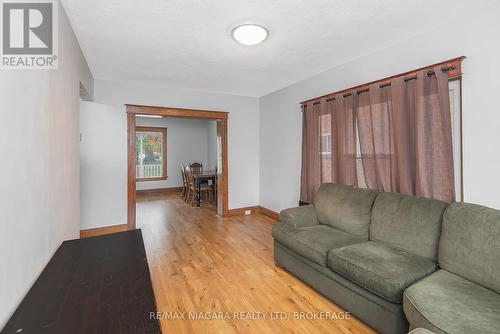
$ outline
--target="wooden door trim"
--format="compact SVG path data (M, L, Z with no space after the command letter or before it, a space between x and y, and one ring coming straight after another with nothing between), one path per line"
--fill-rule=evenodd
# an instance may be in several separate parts
M217 137L221 137L221 146L220 151L221 155L220 160L218 155L217 160L221 161L222 167L217 169L217 215L223 218L229 217L228 200L228 138L227 134L228 132L227 121L227 117L226 119L222 119L217 122Z
M128 229L131 230L136 228L136 180L135 153L136 121L135 114L131 113L127 113L127 221Z
M219 111L215 111L196 109L174 108L168 107L152 106L142 105L126 104L127 113L141 114L152 115L158 115L174 117L183 117L198 118L220 120L228 118L228 112Z
M228 112L192 109L151 106L144 105L126 104L127 122L127 185L127 221L128 229L136 229L136 186L135 163L135 144L136 114L169 116L172 117L181 117L213 120L217 121L218 135L220 134L221 138L221 148L220 152L221 156L217 161L221 161L222 166L218 168L218 197L217 214L224 218L229 216L228 203L228 138L227 134L228 130Z

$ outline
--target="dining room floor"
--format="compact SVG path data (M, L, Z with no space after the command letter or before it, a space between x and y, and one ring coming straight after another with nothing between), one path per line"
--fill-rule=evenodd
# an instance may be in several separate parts
M291 274L276 266L273 260L273 245L271 230L274 220L260 214L253 214L249 216L236 216L224 219L217 217L214 207L204 203L199 207L193 207L185 203L176 192L162 195L143 196L137 197L137 227L142 229L150 271L163 333L375 333L372 329L353 317L339 320L325 319L297 319L302 316L319 312L340 314L344 311Z

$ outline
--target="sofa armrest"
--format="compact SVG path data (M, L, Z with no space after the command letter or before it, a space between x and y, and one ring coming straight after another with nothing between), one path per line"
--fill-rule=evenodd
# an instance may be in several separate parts
M311 226L319 224L317 218L316 211L313 205L304 206L286 209L281 211L279 217L280 222L282 222L296 228L301 227Z

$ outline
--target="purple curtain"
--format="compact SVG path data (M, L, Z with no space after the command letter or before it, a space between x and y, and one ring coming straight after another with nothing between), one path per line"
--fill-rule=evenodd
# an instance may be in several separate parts
M401 77L393 79L390 86L381 87L377 84L371 85L368 93L362 93L358 97L357 117L363 166L367 187L383 191L390 191L439 199L450 202L455 200L451 123L448 84L448 76L437 67L434 75L428 75L426 70L418 72L415 80L405 80Z
M320 138L319 133L319 105L314 105L311 103L303 106L302 119L303 123L302 140L302 160L301 181L300 200L304 202L311 203L313 198L321 183L321 170L319 162L319 142Z
M324 98L318 102L305 104L303 112L302 157L301 186L300 201L312 204L315 194L322 182L332 182L342 184L357 185L356 156L356 124L354 102L353 98L339 96L329 101Z
M448 75L436 67L433 75L429 75L427 70L418 71L416 79L406 80L402 77L392 79L389 85L382 86L378 83L370 85L368 92L346 96L339 95L304 105L303 118L302 167L301 184L301 201L311 203L316 192L322 182L332 182L376 189L383 192L388 191L434 198L450 202L455 201L454 177L452 148L451 117L449 104Z
M352 96L344 97L341 95L336 95L334 102L335 107L332 110L332 131L335 135L332 136L332 164L335 168L332 169L332 182L340 184L358 186L356 163L356 129L355 106L355 100Z

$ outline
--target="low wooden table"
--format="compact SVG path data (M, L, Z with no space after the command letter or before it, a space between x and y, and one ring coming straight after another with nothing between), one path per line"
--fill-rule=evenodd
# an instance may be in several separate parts
M139 333L156 334L161 332L158 320L150 319L150 312L156 312L156 304L151 282L141 231L140 229L84 239L78 239L63 242L4 328L2 334L26 333L75 334L80 333L91 334L104 333L135 334Z
M200 184L204 181L212 180L213 183L215 183L216 177L216 171L214 170L204 170L200 172L193 172L192 174L195 182L196 196L196 206L200 207Z

